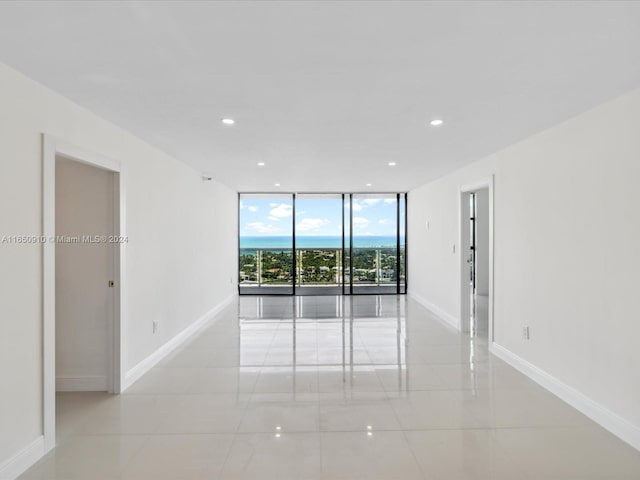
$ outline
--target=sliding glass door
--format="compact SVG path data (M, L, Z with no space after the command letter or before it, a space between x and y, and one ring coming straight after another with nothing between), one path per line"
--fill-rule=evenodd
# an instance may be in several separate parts
M351 216L352 240L351 254L352 258L352 293L398 293L399 262L397 204L398 199L396 194L373 194L359 195L353 194L351 203L352 217Z
M239 201L239 286L241 294L293 294L294 265L293 244L293 195L247 195L241 194Z
M239 289L241 294L313 294L387 294L406 293L406 194L239 194Z
M342 228L342 194L297 194L295 198L296 206L295 228L296 262L296 294L341 294L343 273Z

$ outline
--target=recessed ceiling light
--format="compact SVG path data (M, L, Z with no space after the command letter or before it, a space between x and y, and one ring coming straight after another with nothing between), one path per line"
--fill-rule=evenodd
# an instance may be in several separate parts
M265 163L263 162L258 162L257 165L258 166L263 167L261 166L265 166Z
M221 120L223 124L228 125L232 125L236 122L232 119L230 118L224 118Z
M388 165L391 166L395 166L398 164L395 162L389 162Z
M366 187L370 187L373 185L371 183L367 183L366 186Z
M279 187L280 187L280 183L275 183L274 186Z
M444 123L442 119L433 119L430 123L431 126L439 126L443 124Z

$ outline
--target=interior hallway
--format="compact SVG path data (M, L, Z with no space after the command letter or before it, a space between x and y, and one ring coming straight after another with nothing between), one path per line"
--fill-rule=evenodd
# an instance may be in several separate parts
M90 394L59 394L58 399L58 447L20 477L24 479L214 479L218 478L343 479L630 479L640 478L640 453L487 352L486 340L455 332L407 296L360 296L356 297L242 297L122 395Z

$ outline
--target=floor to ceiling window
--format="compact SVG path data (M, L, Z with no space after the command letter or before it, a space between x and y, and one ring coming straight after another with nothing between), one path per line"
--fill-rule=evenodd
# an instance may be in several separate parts
M351 249L352 293L398 293L399 262L398 219L398 194L353 194L351 200Z
M295 199L296 206L295 227L296 276L296 294L341 294L343 282L342 194L296 194Z
M294 274L293 222L293 196L273 194L265 195L247 195L241 194L239 202L239 281L241 293L278 294L292 294Z
M406 227L406 194L260 194L244 193L239 195L239 290L241 294L321 295L326 294L387 294L406 293L405 231Z

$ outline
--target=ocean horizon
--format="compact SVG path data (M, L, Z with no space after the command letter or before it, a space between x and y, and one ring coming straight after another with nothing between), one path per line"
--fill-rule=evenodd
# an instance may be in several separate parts
M292 236L240 236L240 248L245 249L290 249L292 245ZM298 235L296 238L296 248L310 249L331 248L342 248L342 236L302 236ZM355 248L395 248L397 240L396 236L357 236L353 238ZM404 237L401 235L401 244L404 244Z

